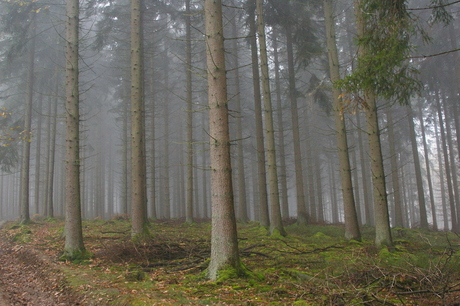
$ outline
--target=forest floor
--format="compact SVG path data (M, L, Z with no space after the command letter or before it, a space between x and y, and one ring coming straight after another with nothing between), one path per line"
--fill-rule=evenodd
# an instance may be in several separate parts
M393 229L395 248L377 250L372 243L373 228L362 227L364 242L348 242L343 239L344 229L339 225L310 225L304 228L293 224L287 226L288 237L270 237L257 223L239 224L239 242L242 261L253 274L245 278L224 278L214 283L204 278L210 251L210 222L187 225L180 220L153 222L150 228L152 241L135 244L130 240L130 221L120 218L116 220L84 221L84 235L86 247L94 255L91 259L79 262L67 262L58 260L64 244L62 236L64 224L61 220L36 221L28 225L20 225L11 222L4 225L0 232L0 306L7 305L298 305L460 305L460 237L452 233L399 229Z

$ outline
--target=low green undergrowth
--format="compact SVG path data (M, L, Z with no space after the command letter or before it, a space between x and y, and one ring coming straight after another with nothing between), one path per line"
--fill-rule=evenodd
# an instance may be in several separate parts
M125 217L112 220L84 221L85 248L94 256L80 263L70 262L60 263L60 268L75 291L88 297L98 305L319 305L446 305L459 299L460 259L460 238L452 233L423 231L397 228L393 230L395 247L378 249L373 245L372 228L366 227L362 229L364 238L362 242L344 240L344 226L336 225L313 225L302 227L295 224L286 227L288 235L284 237L280 235L269 236L266 229L253 222L238 225L239 229L238 235L241 260L247 272L244 277L224 273L217 282L210 282L205 278L210 251L210 222L186 224L181 220L157 221L150 224L148 229L150 237L134 242L130 235L130 223ZM4 235L16 243L43 251L56 261L65 241L61 236L63 222L59 220L43 220L26 225L5 227L2 231Z

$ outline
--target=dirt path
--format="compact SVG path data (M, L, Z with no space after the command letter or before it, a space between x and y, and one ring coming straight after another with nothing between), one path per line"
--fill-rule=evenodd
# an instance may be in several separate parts
M84 300L71 292L65 282L63 276L55 267L53 262L35 250L23 245L15 245L0 235L0 306L21 305L38 305L42 306L63 305L85 305Z
M8 306L8 304L4 299L2 294L0 291L0 306Z

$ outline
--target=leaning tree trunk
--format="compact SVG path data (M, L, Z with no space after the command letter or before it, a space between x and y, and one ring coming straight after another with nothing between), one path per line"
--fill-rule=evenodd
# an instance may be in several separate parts
M338 154L339 158L342 193L344 205L345 225L345 238L349 240L360 240L361 237L355 203L352 180L352 172L350 164L346 125L345 122L345 107L340 99L341 91L333 85L332 89L334 108L336 132ZM324 9L326 29L326 34L329 62L329 68L332 82L337 82L340 78L340 72L334 25L335 23L332 0L324 0Z
M258 18L258 34L260 53L260 65L262 77L262 81L264 109L266 148L269 184L270 218L270 233L273 234L278 231L283 236L287 235L284 229L282 222L279 198L279 192L275 145L273 115L268 64L268 59L265 32L265 26L263 12L263 5L262 0L256 0L256 7Z
M241 275L243 271L239 256L233 197L230 148L227 90L224 43L222 17L222 5L221 0L206 0L204 9L205 15L207 62L208 82L209 124L211 169L212 215L211 258L208 269L208 277L214 281L218 279L220 270L231 268Z
M66 0L66 13L67 17L66 24L66 102L65 106L66 110L66 131L65 182L65 236L64 257L72 259L84 256L86 252L83 241L81 213L80 164L80 150L79 127L80 123L79 104L79 68L78 64L79 56L79 0Z

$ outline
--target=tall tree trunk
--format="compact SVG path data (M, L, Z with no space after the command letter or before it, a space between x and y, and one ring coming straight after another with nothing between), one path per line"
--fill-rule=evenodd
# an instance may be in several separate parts
M148 233L147 226L147 207L146 184L146 177L145 136L144 108L143 67L143 53L142 42L143 38L142 31L142 0L131 0L131 128L132 158L131 162L132 166L132 179L131 183L132 187L132 226L131 231L132 237L144 236Z
M256 6L258 18L258 36L260 52L260 64L262 79L264 110L266 147L268 171L269 187L270 215L270 233L273 234L277 232L283 236L287 235L284 229L282 222L279 198L279 190L277 169L274 132L273 114L271 96L269 73L265 31L265 26L263 12L263 5L262 0L256 0Z
M458 52L453 52L452 55L454 64L451 66L454 71L456 82L452 89L452 99L454 99L453 108L453 112L455 125L457 148L457 152L460 156L460 120L458 112L459 105L458 107L459 101L458 94L460 91L460 66L459 68L460 61L460 57ZM449 23L449 36L452 50L457 50L458 46L456 36L456 32L453 23Z
M185 18L186 40L186 92L187 114L187 141L186 139L187 147L187 183L186 206L186 223L190 224L193 223L193 205L194 207L193 198L193 152L193 110L192 87L192 58L191 23L190 0L185 0L186 9Z
M107 184L107 217L111 219L114 215L116 200L114 194L114 180L115 176L114 173L113 152L111 149L108 153L108 163L107 161L108 168L106 172Z
M220 270L231 268L235 270L237 274L241 275L243 271L239 256L235 214L234 210L230 150L229 126L228 121L228 107L224 41L222 19L222 5L221 0L205 0L205 16L208 84L209 122L211 169L212 215L211 258L208 269L208 277L214 281L218 279Z
M273 30L272 35L274 59L275 89L276 94L278 133L278 145L280 165L279 168L280 190L281 208L283 218L288 218L289 216L288 189L287 184L286 161L284 129L283 115L282 98L280 74L280 68L278 46L278 32L275 26ZM303 215L307 215L306 209L305 202L303 207L297 207L298 212L303 213Z
M315 193L314 174L312 146L312 141L313 136L311 130L312 119L311 112L306 112L305 117L305 121L306 121L304 133L307 135L305 139L305 144L306 168L303 170L307 172L305 178L307 178L308 194L307 211L309 212L309 221L318 221L317 205L316 204Z
M423 181L421 172L420 161L418 153L417 143L414 124L413 119L413 114L411 108L408 106L406 110L409 126L410 137L413 156L414 165L416 182L418 194L418 199L420 218L420 227L423 229L428 229L427 213L426 208L425 197L423 185Z
M329 176L329 187L331 190L330 194L331 206L331 210L332 210L331 214L332 222L333 224L337 224L340 222L339 217L338 205L337 201L336 190L337 190L335 176L334 164L331 159L328 164Z
M162 217L170 220L171 214L171 209L170 174L170 161L169 156L170 152L169 139L170 135L169 126L169 121L170 119L168 106L169 98L169 66L168 53L169 52L165 51L165 71L165 85L164 92L165 90L164 111L164 201L162 209L163 212Z
M24 128L22 136L22 153L21 168L20 191L20 222L25 224L30 221L30 201L29 197L30 183L30 150L32 138L31 128L32 118L32 109L34 89L34 79L35 45L35 30L36 26L35 19L35 13L32 13L31 29L30 36L30 41L28 63L27 92L24 108Z
M341 91L333 85L332 89L334 109L337 145L340 167L340 172L343 200L344 204L345 226L345 238L349 240L360 240L361 237L355 203L352 180L352 172L350 164L348 143L344 112L345 114L345 107L340 99ZM334 24L335 20L332 0L324 0L324 10L326 29L326 34L331 82L333 83L340 80L340 71Z
M202 176L202 191L203 195L202 199L203 213L203 218L207 219L208 217L209 219L208 194L208 187L207 189L208 183L207 174L208 170L207 163L207 152L206 147L205 140L207 136L205 131L203 127L202 138L202 169L203 167ZM202 122L206 122L207 120L205 112L203 110L202 115Z
M437 121L434 117L434 122L436 141L437 156L439 172L440 182L441 200L443 215L443 227L444 231L449 229L448 217L448 213L446 196L445 187L444 170L442 160L443 153L442 153L440 137L438 131L438 119Z
M382 153L380 139L380 131L378 121L377 108L375 99L372 95L368 95L366 99L368 106L366 107L367 129L370 152L373 189L374 197L374 216L376 232L375 243L377 247L383 246L384 245L389 246L393 245L390 227L388 206L386 188L385 178Z
M392 182L392 187L395 213L394 225L396 227L403 227L403 215L401 197L399 173L398 158L396 151L395 143L394 128L394 123L391 108L387 108L386 115L387 115L388 131L388 137L390 157L391 170Z
M447 185L449 202L450 207L451 219L451 230L456 233L459 230L456 209L456 205L452 183L451 171L447 144L445 131L444 124L444 120L442 114L441 104L439 100L439 96L437 94L436 99L436 105L440 130L441 138L441 143L443 154Z
M83 241L81 213L80 164L80 148L79 126L80 122L79 103L79 67L78 63L79 57L79 0L67 0L66 3L66 66L66 126L65 187L65 236L64 257L72 259L84 256L86 252Z
M433 226L433 230L437 231L438 229L437 219L436 215L437 215L435 204L434 195L431 173L431 168L429 160L429 152L426 138L425 127L423 118L422 103L420 100L418 104L419 108L419 118L423 144L425 161L425 167L426 169L428 186L429 190L430 204L431 209Z
M186 189L186 184L185 167L183 166L186 162L184 158L185 158L184 151L179 149L179 165L177 173L178 177L177 178L177 182L178 182L176 186L179 186L178 190L178 194L177 198L176 205L172 210L173 211L172 216L174 218L181 217L185 217L185 213ZM179 132L181 143L184 143L184 138L183 127L182 124L179 128Z
M232 42L233 55L234 59L233 65L235 80L235 99L237 116L236 119L236 136L238 141L237 144L237 170L238 176L237 180L238 192L237 213L238 211L237 219L242 222L249 222L247 203L246 186L243 143L243 132L242 121L243 113L241 105L241 93L239 63L238 43L237 39L233 39ZM238 30L235 18L231 19L232 29L232 34L234 38L238 37Z
M59 73L56 67L54 75L54 93L55 97L50 102L50 107L49 122L50 128L48 150L49 148L49 153L47 161L47 169L46 200L46 211L45 215L48 217L54 217L54 176L55 166L56 144L57 124L58 102L59 80Z
M373 207L372 205L373 201L372 194L370 190L369 178L370 176L367 157L368 156L367 147L365 149L365 143L361 131L358 131L357 135L358 137L358 143L360 163L361 180L363 192L364 201L364 206L365 224L370 225L374 225L374 219L371 212ZM361 120L361 116L359 112L356 112L356 125L360 128L362 127Z
M129 126L129 102L125 98L125 92L126 91L122 90L122 107L123 111L122 118L122 133L121 137L122 143L122 164L121 195L121 213L127 216L129 209L128 201L129 187L128 188L129 182L129 141L128 137L129 131L128 124ZM122 85L124 90L125 86Z
M457 226L460 221L460 193L458 180L456 163L457 163L453 142L453 138L451 124L452 121L448 109L446 101L445 99L443 105L444 109L446 132L446 138L447 146L449 151L451 178L452 176L452 184L454 195L455 205L457 216L456 215L457 221ZM458 229L460 232L460 227Z
M43 207L39 209L43 210L43 216L48 216L48 200L49 186L50 156L52 151L54 151L54 146L51 141L51 123L53 119L52 116L53 104L52 102L54 98L50 98L48 101L47 114L46 134L45 139L47 139L46 147L48 148L46 153L45 172L45 179L43 200ZM56 79L56 73L53 78ZM57 81L52 81L55 82Z
M256 0L249 0L250 9L249 10L249 33L251 49L252 72L254 96L254 107L255 119L256 141L257 161L258 169L258 201L253 204L258 203L259 215L259 221L262 227L270 227L267 189L265 161L265 152L263 126L262 107L260 84L260 78L258 54L257 41L257 27L255 17Z
M384 245L389 246L393 245L390 227L388 205L383 160L380 138L380 133L376 100L374 93L370 92L364 92L364 98L366 105L365 110L367 125L367 130L371 163L371 170L373 187L374 201L374 215L376 231L375 243L378 248ZM362 37L365 25L360 10L360 0L354 0L355 6L355 13L358 31L358 37ZM363 57L366 51L363 47L359 48L358 56Z
M43 95L40 95L37 108L38 115L37 122L36 142L35 163L35 172L34 203L34 210L35 214L40 214L40 208L39 210L40 202L40 198L41 194L40 191L41 183L40 185L41 175L40 177L41 171L40 172L41 164L41 152L42 118Z
M352 139L354 143L350 146L356 148L352 151L351 158L351 168L355 170L353 171L352 172L353 183L354 189L355 203L355 207L357 215L359 225L363 225L363 217L361 207L362 207L361 203L361 196L359 188L356 186L359 186L359 175L358 166L357 155L358 155L356 147L356 139L354 136ZM347 135L350 135L349 131Z
M406 170L405 172L406 167L402 164L400 171L401 182L402 200L403 208L402 206L403 214L403 226L409 228L410 226L409 214L407 189L408 182L406 180L406 174L405 176Z
M298 116L297 93L295 75L293 44L292 30L289 22L286 27L286 42L288 65L289 96L292 122L292 129L294 153L295 180L296 186L297 208L297 223L300 225L306 225L308 220L308 216L306 213L304 186L303 171L301 149L300 143L299 120ZM291 4L285 4L289 6Z
M150 81L150 106L151 110L150 123L150 148L151 152L150 161L150 200L149 205L150 211L150 215L153 220L156 220L158 217L157 213L156 188L156 142L155 135L156 137L155 116L156 111L155 100L156 99L155 92L155 80L156 76L155 74L154 57L153 54L150 61L151 65L150 69L152 74Z
M324 212L325 210L323 204L322 172L321 169L322 164L321 161L321 157L319 153L319 150L317 150L315 156L315 179L317 194L318 219L318 222L322 223L325 221Z

